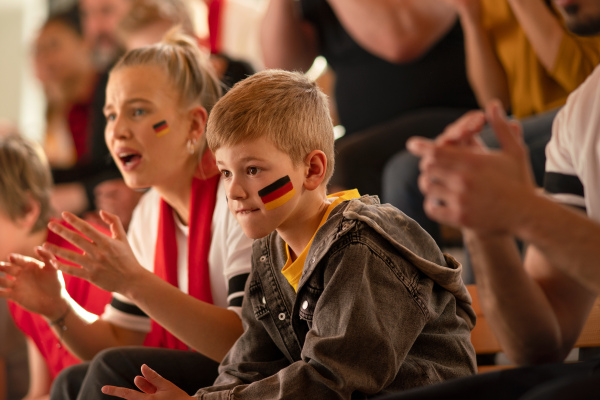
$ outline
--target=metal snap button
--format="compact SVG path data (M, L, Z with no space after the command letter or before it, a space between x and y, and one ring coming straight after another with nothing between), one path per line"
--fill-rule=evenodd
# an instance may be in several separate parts
M264 296L262 298L262 304L266 304L266 300Z
M305 300L302 305L302 309L306 310L307 309L309 304L307 300Z
M260 261L263 262L265 262L267 258L267 257L263 255L263 256L260 257Z
M286 318L285 313L280 313L278 316L279 320L283 321Z

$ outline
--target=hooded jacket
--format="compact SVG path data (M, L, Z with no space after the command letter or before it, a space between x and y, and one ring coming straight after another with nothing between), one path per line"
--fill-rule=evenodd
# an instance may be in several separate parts
M391 205L380 205L377 197L365 196L339 204L317 232L308 254L296 293L281 272L286 260L284 242L276 232L254 242L251 276L248 280L242 311L244 332L221 364L215 386L199 390L195 396L204 399L360 399L378 394L420 386L471 374L476 371L475 353L470 341L470 333L476 318L471 306L471 299L461 277L461 265L449 256L443 255L433 240L418 224Z

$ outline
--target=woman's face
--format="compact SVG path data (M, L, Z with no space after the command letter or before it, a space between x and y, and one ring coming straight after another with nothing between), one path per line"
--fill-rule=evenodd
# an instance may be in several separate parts
M198 154L190 155L186 147L188 139L198 134L191 111L180 106L180 96L162 68L155 66L127 66L111 73L107 87L106 104L104 110L107 121L105 132L106 143L128 186L134 188L161 187L168 190L182 177L191 175L197 164Z
M90 52L82 37L78 36L76 32L62 23L58 22L51 22L41 30L35 44L34 54L35 62L36 74L42 83L46 84L50 83L63 84L89 66Z

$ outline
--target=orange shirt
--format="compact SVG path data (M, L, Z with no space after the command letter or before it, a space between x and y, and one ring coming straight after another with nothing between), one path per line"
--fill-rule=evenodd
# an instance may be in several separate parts
M583 37L577 36L568 31L556 9L552 9L563 26L565 32L554 67L550 72L540 63L534 50L506 0L481 0L484 28L488 33L496 53L506 73L509 89L512 114L519 119L552 109L563 105L569 93L579 86L600 62L600 37Z
M286 243L285 248L287 257L287 261L281 271L288 281L293 287L295 291L297 291L297 287L303 272L303 267L308 253L314 238L318 230L326 221L332 210L339 204L344 201L360 197L358 190L354 189L353 190L343 191L329 195L328 198L335 199L328 207L322 219L313 236L301 254L294 260L291 259L289 247Z

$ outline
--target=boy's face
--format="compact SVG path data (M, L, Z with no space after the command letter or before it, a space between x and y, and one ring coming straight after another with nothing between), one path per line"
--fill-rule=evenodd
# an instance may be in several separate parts
M305 169L304 165L294 165L289 155L276 148L272 142L265 138L261 138L257 140L228 147L219 148L215 153L218 168L221 172L226 189L228 205L230 210L240 224L245 234L252 239L257 239L265 236L275 230L284 229L302 219L302 212L299 200L302 194Z
M0 261L5 261L10 253L15 253L22 252L23 244L29 232L29 228L18 222L11 220L3 210L0 210Z

